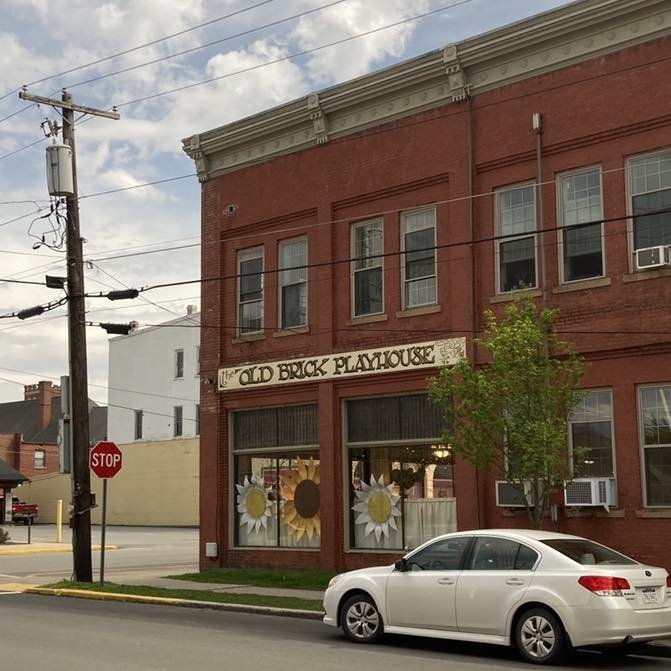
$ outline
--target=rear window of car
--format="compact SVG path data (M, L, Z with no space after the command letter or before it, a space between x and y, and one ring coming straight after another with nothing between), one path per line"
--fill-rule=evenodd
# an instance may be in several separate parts
M609 548L587 540L577 539L550 539L541 541L544 544L556 550L577 563L581 565L630 565L639 563Z

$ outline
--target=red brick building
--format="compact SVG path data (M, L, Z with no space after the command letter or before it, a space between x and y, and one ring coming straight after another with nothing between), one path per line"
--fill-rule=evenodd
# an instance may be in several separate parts
M671 112L669 66L671 59L671 2L667 0L584 0L436 51L184 141L202 182L202 246L201 447L201 566L264 565L350 568L391 560L432 535L454 529L527 525L526 513L510 505L492 477L456 460L439 441L442 417L425 398L427 376L464 350L473 358L472 335L482 331L484 309L502 310L520 287L531 287L538 300L560 310L559 330L589 361L583 387L589 392L569 423L569 439L589 448L572 504L559 507L558 530L586 535L671 569L671 316L667 306L671 295Z

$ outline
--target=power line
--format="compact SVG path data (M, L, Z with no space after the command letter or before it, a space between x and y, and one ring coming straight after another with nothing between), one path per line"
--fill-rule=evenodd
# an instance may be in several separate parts
M416 21L455 7L472 2L474 0L461 0L454 3L392 23L312 48L303 50L292 54L222 75L192 83L161 92L122 102L115 106L119 108L135 104L166 95L172 94L248 72L304 56L325 49L342 44L386 30Z
M69 89L99 81L111 77L139 69L185 55L219 44L257 32L271 27L275 27L282 24L323 10L330 7L349 1L350 0L334 0L321 6L292 15L288 17L267 23L232 35L171 54L105 74L98 76L73 84L67 85ZM473 0L465 0L470 3ZM4 120L0 119L0 123Z
M484 243L530 236L543 232L554 232L568 230L574 230L598 224L610 223L659 214L671 213L671 208L652 210L644 213L628 214L607 218L603 218L569 226L555 226L538 228L523 234L517 233L488 236L474 239L433 245L411 251L417 253ZM348 263L373 258L382 258L405 255L406 250L397 250L392 252L384 252L365 257L354 257L297 265L290 268L283 268L265 269L259 272L229 274L218 277L159 284L142 287L139 291L148 291L154 289L232 279L238 279L242 277L272 274L276 274L288 270L296 270L325 267ZM545 243L554 246L555 242ZM433 206L433 202L426 205Z
M221 21L236 16L265 5L269 4L275 0L264 0L262 1L231 13L216 18L177 32L136 46L98 59L30 82L23 86L31 86L87 68L134 52L160 43ZM20 87L12 90L0 96L0 101L19 91Z

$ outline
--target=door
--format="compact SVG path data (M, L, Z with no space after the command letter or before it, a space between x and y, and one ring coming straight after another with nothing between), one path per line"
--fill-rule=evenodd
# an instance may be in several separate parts
M459 631L503 636L506 632L508 616L517 603L521 600L533 577L533 569L538 559L538 554L532 549L513 540L495 537L477 537L467 564L459 576L456 592L456 617Z
M403 572L395 570L388 579L386 597L387 625L394 626L447 630L456 630L455 599L457 580L461 571L462 561L471 538L466 536L438 540L407 558L408 570Z

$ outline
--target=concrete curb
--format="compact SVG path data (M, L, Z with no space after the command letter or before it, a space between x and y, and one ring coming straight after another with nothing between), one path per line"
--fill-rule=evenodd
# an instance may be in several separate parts
M86 590L41 588L37 587L24 590L26 593L53 596L127 602L144 603L185 607L189 608L208 609L270 615L319 620L323 618L323 612L298 609L293 609L218 602L178 599L162 597L122 594Z

